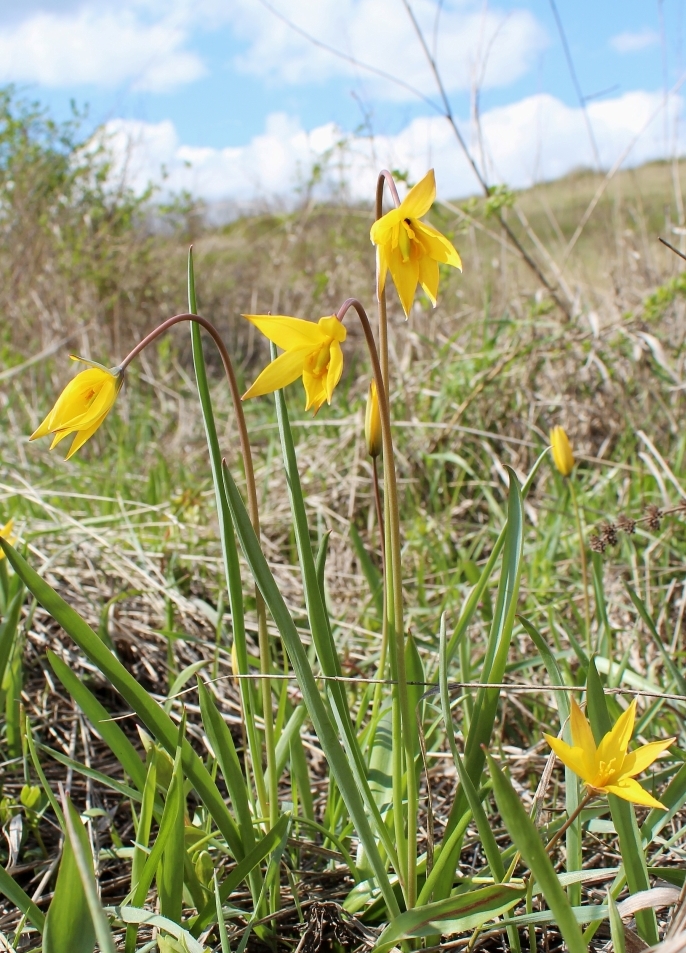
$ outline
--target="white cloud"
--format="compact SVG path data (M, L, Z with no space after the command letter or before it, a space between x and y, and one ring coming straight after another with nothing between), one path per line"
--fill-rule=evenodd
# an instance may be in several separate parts
M0 27L0 80L38 83L48 87L67 87L79 84L96 84L112 88L129 81L136 90L162 91L191 81L204 74L204 66L196 54L184 48L187 32L172 16L147 23L130 9L95 4L61 14L44 11L38 11L19 22L5 24Z
M343 175L347 196L355 200L371 200L377 170L383 166L406 169L415 181L431 166L435 167L440 195L446 198L478 192L474 176L459 148L447 122L439 117L418 117L396 136L379 136L373 140L344 136L333 123L306 133L296 121L280 113L269 117L264 132L245 146L222 149L183 146L171 121L153 124L123 120L112 121L106 128L121 172L124 168L130 184L141 191L149 181L160 181L161 165L168 171L164 189L172 192L184 189L212 203L227 200L242 204L275 200L292 201L296 187L305 183L314 164L329 152L328 178L323 188L333 188ZM484 112L481 118L485 160L490 182L519 187L556 177L592 162L582 111L568 106L550 95L542 94ZM589 105L589 114L604 164L610 166L651 118L662 101L662 95L639 91ZM662 120L660 116L643 133L628 159L634 164L665 155ZM682 106L675 98L670 108L674 115ZM472 135L472 146L477 153L476 136Z
M658 44L659 42L659 35L654 31L648 28L642 30L637 32L623 32L614 36L610 40L610 44L618 53L629 53L639 51Z
M440 18L436 25L437 4L432 0L418 0L412 5L418 22L436 57L445 87L450 91L469 89L476 83L483 88L508 85L530 69L534 58L548 43L547 35L535 17L526 9L515 9L507 14L475 0L449 0L442 6ZM427 95L436 95L436 83L409 16L396 0L287 0L275 0L275 8L312 36L347 55L401 79ZM233 5L233 27L248 45L246 51L235 60L236 67L248 73L291 84L303 84L339 76L360 76L383 97L408 99L408 91L363 70L314 45L254 0L244 0Z

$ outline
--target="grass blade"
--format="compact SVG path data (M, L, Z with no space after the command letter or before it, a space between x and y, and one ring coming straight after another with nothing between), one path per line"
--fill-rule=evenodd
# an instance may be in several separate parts
M552 912L570 953L587 953L587 948L565 892L558 879L556 872L540 838L539 833L509 781L490 755L487 755L496 801L505 826L539 886Z
M172 720L106 647L86 622L36 573L16 550L1 538L0 543L14 569L47 612L60 624L84 653L120 693L137 713L144 723L170 754L175 753L178 731ZM237 859L241 859L244 853L238 829L215 783L199 757L193 750L187 740L183 742L183 765L185 773L215 821Z

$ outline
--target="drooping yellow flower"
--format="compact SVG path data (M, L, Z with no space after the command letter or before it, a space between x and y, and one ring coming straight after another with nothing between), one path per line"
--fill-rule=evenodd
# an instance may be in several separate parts
M575 464L573 453L570 442L566 433L562 426L558 425L552 428L549 437L552 448L553 459L556 467L563 476L568 477L571 473Z
M244 395L243 399L264 395L285 387L302 376L307 400L306 411L313 407L315 414L326 400L330 405L333 392L341 377L343 366L342 342L346 339L346 329L336 316L323 317L316 323L289 316L253 315L242 315L284 352L267 366Z
M378 457L381 452L382 446L382 436L381 421L376 382L372 381L370 384L366 408L365 419L365 439L368 454L373 458Z
M87 370L81 371L67 385L58 398L54 406L45 419L29 439L33 440L50 434L54 435L50 450L62 440L74 432L75 436L66 458L69 459L98 429L113 406L123 382L124 375L120 368L108 369L102 366L80 358L72 357L90 365Z
M4 539L13 546L17 538L13 534L13 519L10 519L0 530L0 537ZM5 558L5 553L0 547L0 560Z
M584 781L591 792L614 794L623 799L646 807L666 809L633 778L648 767L674 742L675 738L654 742L644 745L632 752L628 752L628 747L634 727L636 708L635 698L628 709L620 716L612 729L605 735L597 747L589 723L573 699L571 705L571 730L573 747L560 739L547 734L543 736L561 761Z
M435 228L418 220L427 214L435 199L436 191L434 172L430 170L425 177L410 190L398 208L392 209L373 224L370 234L372 243L377 246L378 262L378 294L383 291L389 269L406 316L412 307L418 282L435 307L437 298L439 278L439 262L462 268L460 256L450 241Z

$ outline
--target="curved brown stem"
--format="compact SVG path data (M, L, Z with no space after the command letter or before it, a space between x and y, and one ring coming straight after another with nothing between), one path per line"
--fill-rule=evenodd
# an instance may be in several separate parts
M253 527L259 537L259 520L258 505L251 449L240 393L229 353L218 331L210 321L200 315L188 312L175 315L164 321L133 348L121 363L121 370L125 371L129 364L150 344L173 326L184 321L194 321L206 330L214 340L220 354L228 382L236 416L247 487L248 507Z

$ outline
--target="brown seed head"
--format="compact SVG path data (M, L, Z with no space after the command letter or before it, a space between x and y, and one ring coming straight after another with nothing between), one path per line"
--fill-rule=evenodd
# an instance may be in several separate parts
M602 523L600 529L600 535L603 542L608 546L612 546L616 545L618 541L617 532L617 527L612 523Z
M645 519L650 530L657 531L660 529L662 515L662 510L653 503L646 508Z
M624 514L620 514L617 521L617 526L619 530L629 535L634 533L636 528L636 521Z
M591 535L589 538L589 544L592 551L599 553L603 553L606 547L606 543L600 536L596 535Z

